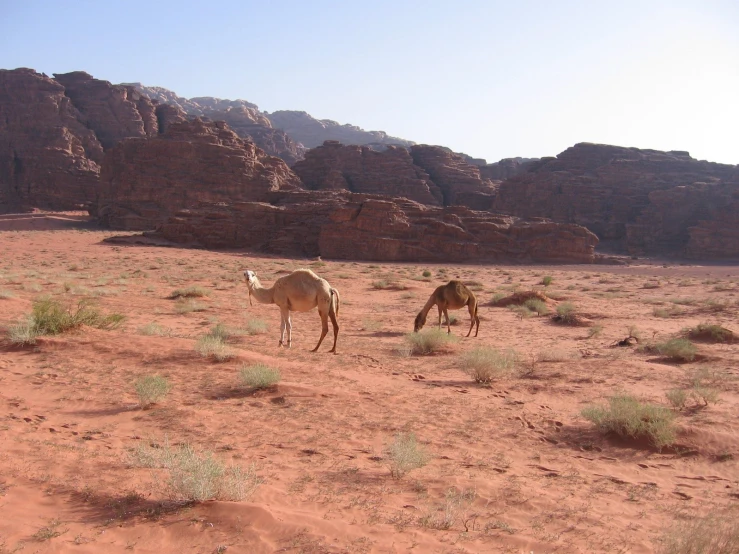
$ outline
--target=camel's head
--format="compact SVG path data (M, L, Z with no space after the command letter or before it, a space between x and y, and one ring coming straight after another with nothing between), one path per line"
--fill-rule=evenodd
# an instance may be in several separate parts
M421 328L422 329L426 322L426 318L422 311L416 316L414 324L414 332L418 332Z
M250 270L246 270L245 272L244 270L244 275L247 285L251 288L254 284L256 281L257 277L255 272Z

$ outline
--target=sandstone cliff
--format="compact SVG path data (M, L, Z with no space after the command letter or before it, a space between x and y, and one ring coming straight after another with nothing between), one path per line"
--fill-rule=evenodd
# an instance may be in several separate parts
M580 143L566 150L555 158L546 158L530 163L527 171L502 183L493 206L495 210L524 217L547 217L558 222L580 224L595 232L601 240L611 240L626 248L638 249L637 243L648 252L664 252L663 248L679 251L685 247L686 236L685 229L675 234L682 208L678 203L664 213L661 233L665 240L642 240L636 227L627 234L627 227L638 224L640 216L649 217L646 210L661 198L657 192L698 183L720 183L735 171L734 166L695 160L685 152L664 152L586 143Z
M13 70L0 70L0 213L37 207L49 209L77 209L94 200L103 149L95 134L82 123L82 116L65 93L64 87L56 81L30 69L21 68Z
M494 163L482 165L480 167L480 173L482 177L495 181L502 181L521 174L529 170L539 159L533 158L506 158Z
M202 204L177 212L158 228L156 235L172 241L209 247L243 247L282 255L323 256L328 258L391 261L427 261L450 262L512 260L523 262L592 262L597 238L581 226L557 224L545 221L523 221L517 218L474 211L463 207L442 208L425 206L408 200L342 192L320 191L270 193L271 203L238 202L228 205Z
M197 118L191 121L170 124L165 133L152 138L135 138L121 141L106 154L102 169L96 214L104 224L114 228L137 229L152 229L171 213L201 201L216 202L263 201L269 191L301 188L300 180L282 160L267 155L252 142L240 138L222 122L205 122Z

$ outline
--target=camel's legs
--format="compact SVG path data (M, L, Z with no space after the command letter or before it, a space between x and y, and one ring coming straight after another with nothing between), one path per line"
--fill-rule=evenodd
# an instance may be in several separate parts
M322 330L320 338L316 347L312 351L313 353L317 351L328 332L328 315L325 311L319 310L319 314L321 318L322 326Z
M281 318L281 333L279 345L281 348L285 343L285 332L287 328L289 317L289 311L285 308L280 308Z
M331 320L333 326L334 336L334 341L333 348L329 351L336 354L336 346L339 328L336 316L334 310L330 310L328 314Z
M476 328L475 337L477 337L478 336L480 320L478 315L476 315L475 318L476 324Z
M290 313L288 310L286 325L287 335L287 348L291 348L291 339L292 325Z
M467 305L469 310L471 320L470 323L470 327L468 333L465 337L469 337L471 333L473 327L477 319L476 315L475 314L476 306L471 303ZM479 320L478 322L478 328L479 326Z
M437 304L438 314L438 329L441 330L441 320L443 311L441 305L439 304Z
M449 317L448 313L447 308L444 308L443 311L444 315L446 319L448 330L448 334L451 334L451 330Z

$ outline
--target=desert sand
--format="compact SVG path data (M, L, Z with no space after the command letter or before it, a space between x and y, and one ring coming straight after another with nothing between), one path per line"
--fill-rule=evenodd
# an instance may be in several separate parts
M641 345L678 336L682 329L708 321L738 332L739 267L633 261L627 266L588 265L554 266L389 264L287 259L237 252L116 244L102 241L118 233L98 230L80 213L0 218L0 332L30 313L33 300L48 294L69 304L92 297L102 311L125 314L125 323L114 331L85 328L59 335L39 337L35 346L0 346L0 552L384 553L593 552L655 553L665 532L674 524L711 512L739 518L739 345L697 343L699 357L692 363L676 363L635 347L612 347L634 325L641 333ZM255 469L262 482L246 500L187 503L170 497L165 470L137 467L130 459L138 444L161 444L165 439L174 444L186 443L213 451L219 460ZM678 411L678 443L660 451L646 444L604 436L580 415L582 409L622 392L669 407L664 392L687 385L699 372L712 377L719 401ZM317 311L293 315L293 349L278 349L280 312L275 305L250 304L242 271L254 269L265 285L299 266L312 269L342 293L338 355L329 354L331 334L316 354L312 353L321 328ZM454 277L472 283L480 304L480 336L465 338L469 320L466 310L457 311L456 342L439 354L408 356L405 335L412 331L414 317L435 287ZM546 291L552 311L561 301L574 303L591 327L557 326L546 316L521 317L509 308L489 306L494 295L534 289ZM516 351L528 370L485 386L476 384L463 370L462 354L480 346ZM267 332L236 337L230 345L237 356L222 363L199 355L195 341L218 322L239 329L256 319L266 323ZM397 479L390 474L385 450L397 433L412 431L431 456L428 464ZM241 366L261 362L279 369L283 379L273 388L253 393L238 385ZM133 384L138 377L157 373L173 385L169 395L146 410L140 408ZM207 289L202 311L176 313L172 290L194 285ZM143 334L151 323L159 324L162 335ZM434 309L425 329L436 325Z

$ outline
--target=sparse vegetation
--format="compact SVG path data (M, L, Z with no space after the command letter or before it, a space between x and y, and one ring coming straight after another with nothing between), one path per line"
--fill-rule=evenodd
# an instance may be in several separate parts
M553 277L551 276L544 276L542 279L541 284L545 286L545 287L550 285L553 281Z
M268 388L278 383L281 379L281 375L279 370L260 363L242 367L239 373L240 380L243 386L253 389L263 389Z
M267 324L263 320L256 318L248 318L245 325L245 330L248 335L252 335L265 334L267 331Z
M29 344L34 344L36 337L44 335L57 335L80 327L84 325L101 329L109 330L117 327L125 320L125 316L115 313L104 315L89 300L81 300L75 308L63 306L59 301L49 298L34 300L31 314L21 321L9 327L9 339L11 343L20 345Z
M416 355L426 355L436 353L445 350L451 343L456 341L456 337L442 330L436 329L430 329L414 333L410 333L406 335L405 339L411 348L411 354Z
M427 270L424 270L422 274L423 277L426 278L431 278L432 275L431 271Z
M249 497L263 481L257 474L256 469L253 465L245 470L239 466L227 466L217 459L210 450L198 450L189 444L171 447L165 437L165 444L157 447L140 443L131 454L130 459L134 466L166 469L170 473L166 488L173 499L200 502L212 499L228 501L240 501Z
M203 357L210 357L220 362L233 358L237 354L228 346L227 346L221 337L208 334L201 337L198 340L195 346L196 351Z
M664 532L658 552L660 554L734 554L739 552L739 520L733 515L721 515L714 513L703 517L692 517L680 519Z
M672 360L689 362L694 360L697 353L697 349L693 343L686 339L680 338L676 338L654 345L654 350L661 355Z
M524 306L533 312L540 316L549 314L549 309L546 303L542 300L538 298L530 298L524 302Z
M462 355L461 365L464 372L468 374L475 382L482 384L488 384L495 380L508 377L515 371L519 358L518 354L513 350L509 350L502 352L490 347L479 347L467 352Z
M163 326L155 322L152 322L138 328L138 332L143 335L148 336L172 336L172 329Z
M466 511L475 499L477 495L475 491L471 489L461 490L455 488L451 488L446 491L443 503L419 518L419 526L427 528L441 530L446 530L451 529L458 520L465 519L464 515Z
M400 478L414 469L420 468L426 465L430 461L430 456L422 446L417 441L415 434L411 433L401 434L395 436L394 440L386 449L387 464L393 477Z
M682 410L685 406L687 402L688 398L688 392L682 389L671 389L664 394L672 407L678 410Z
M176 301L175 307L175 312L179 314L183 314L193 312L198 312L206 310L206 306L201 303L194 300L190 298L181 298Z
M0 299L7 299L14 298L14 293L8 290L4 289L0 289Z
M594 424L604 433L614 433L624 438L647 439L656 447L660 449L675 442L676 430L674 424L674 413L666 407L638 401L635 397L627 395L610 397L608 406L594 406L586 408L582 412L583 417Z
M603 325L597 324L592 327L588 329L588 338L594 338L599 337L602 333L603 329Z
M570 302L564 302L556 307L556 314L553 319L554 322L565 325L579 325L581 321L578 315L576 307Z
M176 289L166 298L171 299L188 298L203 297L209 295L209 291L201 286L191 286L179 289Z
M142 408L146 408L160 400L168 393L171 387L167 379L159 375L150 375L139 378L135 381L134 386L139 399L139 402Z
M719 325L715 324L702 323L692 328L687 329L685 332L688 338L699 341L721 343L731 343L735 341L736 337L733 332Z

